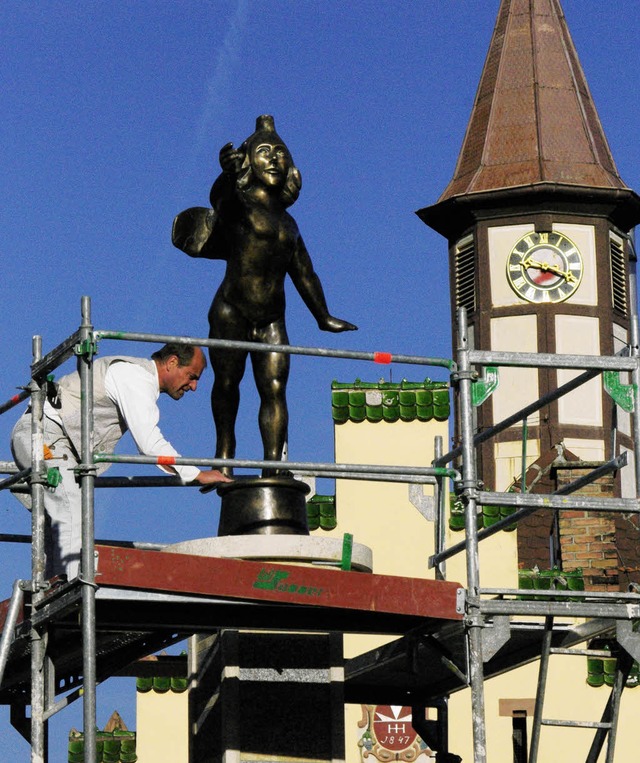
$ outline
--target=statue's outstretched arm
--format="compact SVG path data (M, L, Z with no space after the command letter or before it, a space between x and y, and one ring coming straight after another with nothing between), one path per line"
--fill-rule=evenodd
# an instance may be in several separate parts
M301 237L299 237L297 247L289 268L289 274L297 290L308 308L316 320L320 329L325 331L338 332L357 330L357 326L351 323L332 316L329 312L321 282L315 271L310 257Z
M220 149L219 156L220 165L224 173L235 177L240 173L245 154L241 151L233 147L233 143L229 142Z
M219 159L222 172L215 181L210 192L211 209L200 207L190 208L178 214L174 220L172 232L172 243L191 257L214 259L227 259L227 252L220 217L220 207L231 202L235 193L237 175L241 167L243 154L235 149L229 142L220 150Z

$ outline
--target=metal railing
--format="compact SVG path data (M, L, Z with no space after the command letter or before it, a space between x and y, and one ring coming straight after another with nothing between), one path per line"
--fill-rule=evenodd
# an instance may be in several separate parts
M262 352L277 352L318 357L369 361L380 364L399 363L451 369L455 366L451 359L404 355L373 351L355 351L252 343L159 334L98 330L94 330L91 321L91 305L89 297L83 297L81 307L82 321L79 329L43 357L40 337L34 337L30 384L0 407L0 415L29 397L32 414L32 464L30 469L18 470L11 462L0 462L0 470L12 475L0 482L0 490L10 488L20 492L19 483L27 480L32 499L32 578L31 582L18 581L11 604L11 614L16 613L24 588L31 591L33 608L41 606L47 586L44 576L45 542L44 494L46 475L44 456L43 412L48 374L74 355L78 358L81 392L81 446L80 461L75 470L80 480L82 500L82 549L80 581L82 588L81 622L83 650L83 715L85 762L92 761L96 743L96 682L95 579L94 492L97 487L134 487L183 486L175 477L96 477L96 465L103 463L158 464L156 457L92 452L93 432L93 357L98 341L107 340L186 344L204 347L222 347ZM339 479L399 482L440 486L447 480L459 480L461 475L455 468L435 465L424 467L287 461L287 470L296 473ZM46 624L31 630L31 737L32 761L39 763L46 758L46 720L69 703L49 701L46 672ZM205 467L235 466L239 468L275 468L283 466L281 461L231 459L175 458L175 465L186 464ZM0 660L6 662L13 628L12 620L7 620L0 645ZM30 540L24 536L0 536L0 541L23 542ZM149 548L155 544L141 544Z
M43 357L40 337L34 337L30 384L1 407L1 414L29 397L32 411L32 466L26 470L17 470L13 464L0 462L0 470L12 475L0 482L0 489L15 488L23 480L27 480L32 499L32 581L17 581L10 609L14 613L24 589L31 591L33 608L41 606L47 586L44 576L44 491L46 482L43 449L43 410L48 374L72 356L78 357L82 400L81 417L82 445L77 472L82 486L82 566L83 712L86 762L95 748L96 710L96 679L94 489L101 487L175 487L182 484L175 477L96 477L96 465L103 463L158 464L157 457L92 452L93 430L93 357L97 342L106 340L162 343L171 342L208 347L229 347L257 352L277 352L383 363L393 362L446 368L458 393L458 417L461 445L445 454L439 437L432 466L401 466L287 461L287 469L295 473L341 479L433 484L437 509L434 527L434 554L429 561L439 579L446 578L446 559L466 551L467 588L465 625L468 649L468 677L471 693L475 762L485 763L486 739L482 634L489 618L510 615L602 617L625 620L640 617L640 594L596 596L591 593L553 591L533 602L520 599L521 591L481 589L479 543L507 525L511 526L537 510L579 509L640 514L638 497L622 499L600 498L573 494L584 484L625 466L626 454L617 457L551 495L487 492L479 490L475 448L606 371L630 372L636 389L640 378L637 343L638 331L636 318L632 321L631 355L612 357L486 352L470 349L465 311L459 311L456 361L440 358L249 343L170 335L112 331L92 328L90 298L83 297L81 328ZM577 377L479 434L473 433L473 385L479 377L476 369L488 366L545 367L582 370ZM55 710L47 702L46 674L41 668L46 664L46 626L32 628L31 739L33 762L45 759L46 720ZM446 483L452 479L465 506L465 541L445 549ZM283 462L237 459L180 458L175 463L204 467L277 468ZM477 507L487 504L514 507L517 511L489 529L477 530ZM637 404L632 413L636 487L636 497L640 492L640 430ZM10 644L7 625L0 644L0 666L3 670ZM15 540L1 535L0 540Z

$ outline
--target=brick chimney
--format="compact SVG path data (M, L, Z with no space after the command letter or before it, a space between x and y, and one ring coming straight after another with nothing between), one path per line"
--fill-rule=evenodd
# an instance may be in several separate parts
M559 536L563 571L569 571L582 567L586 590L601 591L619 591L619 558L617 548L616 515L611 513L579 510L560 511L559 518ZM594 469L594 464L577 461L574 466L569 462L561 468L556 468L558 488L570 483ZM573 495L609 498L614 497L614 476L607 475L586 486Z
M566 572L582 568L586 590L599 591L627 590L630 584L640 584L640 522L638 516L576 509L558 512L558 524L554 527L554 512L540 510L518 524L518 562L521 569L536 567L547 569L557 563ZM601 463L580 461L574 454L559 445L540 457L526 472L527 493L549 494L587 474ZM575 496L616 497L616 475L607 475L582 488ZM511 486L516 492L520 492L520 478ZM549 550L555 546L555 552Z

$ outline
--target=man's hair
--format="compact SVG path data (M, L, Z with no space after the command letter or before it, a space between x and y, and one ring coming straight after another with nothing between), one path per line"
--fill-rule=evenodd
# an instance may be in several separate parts
M194 357L196 346L176 343L166 343L163 347L156 351L151 355L151 359L162 362L174 355L177 357L180 366L186 366L190 364ZM203 353L203 357L206 367L206 359Z

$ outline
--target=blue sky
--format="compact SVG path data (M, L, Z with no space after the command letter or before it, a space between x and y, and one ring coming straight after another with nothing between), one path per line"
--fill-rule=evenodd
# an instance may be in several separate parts
M192 260L170 245L171 219L184 208L207 204L209 187L218 172L217 153L225 142L241 143L252 131L258 114L271 113L303 176L303 191L292 210L320 276L333 314L360 325L358 333L322 334L292 287L288 293L287 325L292 344L450 357L446 242L420 222L413 211L435 202L452 175L496 17L499 0L425 0L421 2L234 0L44 2L5 0L0 6L0 112L0 161L3 318L0 322L2 402L28 381L32 335L41 334L45 353L78 328L81 295L91 295L95 328L207 336L206 310L223 274L223 262ZM620 174L629 186L640 190L638 24L635 0L563 0L566 16ZM294 357L289 388L290 458L301 462L333 459L330 381L445 378L440 370ZM101 491L96 499L98 536L168 542L215 534L218 499L191 490ZM183 454L206 458L213 453L213 433L208 404L209 374L197 393L180 402L162 400L162 430ZM238 430L238 457L260 458L255 392L248 372ZM119 679L99 689L98 723L103 725L114 708L135 726L132 683ZM8 598L14 578L30 576L28 548L4 544L0 569L0 598ZM29 761L29 747L8 724L8 709L0 707L0 760ZM71 725L82 726L80 704L52 720L51 761L66 760L66 735ZM0 494L1 532L30 533L29 516L12 496ZM104 341L99 354L147 354L153 348ZM1 460L9 460L9 434L18 414L0 416ZM121 452L134 452L127 441Z

